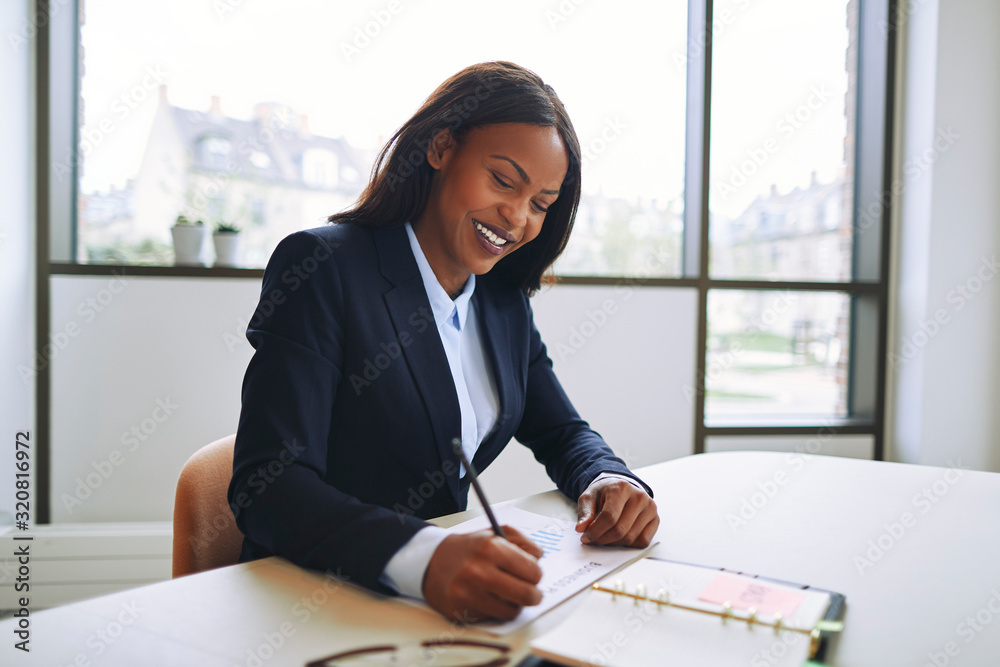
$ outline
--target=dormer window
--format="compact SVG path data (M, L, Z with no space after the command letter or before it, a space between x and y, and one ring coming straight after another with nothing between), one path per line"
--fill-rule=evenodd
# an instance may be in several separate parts
M323 188L332 188L338 186L338 160L336 155L329 150L317 148L310 148L303 153L302 162L302 173L304 182L309 186Z
M199 144L201 153L201 160L206 167L213 169L225 169L227 159L231 151L231 142L227 139L215 136L207 136L202 138Z
M265 169L269 167L271 163L269 156L265 153L261 151L253 151L250 156L249 160L253 166L259 169Z

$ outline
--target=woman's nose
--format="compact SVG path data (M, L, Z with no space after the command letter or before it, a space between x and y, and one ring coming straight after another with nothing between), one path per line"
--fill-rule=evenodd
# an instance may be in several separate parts
M528 217L528 209L530 202L518 199L501 204L499 212L505 218L512 228L520 229L527 225Z

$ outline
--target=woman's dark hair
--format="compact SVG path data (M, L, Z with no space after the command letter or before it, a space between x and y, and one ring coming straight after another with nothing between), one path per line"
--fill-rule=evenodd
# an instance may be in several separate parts
M371 179L355 206L346 211L329 216L330 223L350 223L372 227L390 227L417 220L426 206L434 170L426 160L429 142L440 132L448 128L458 144L473 128L500 123L523 123L557 128L567 153L568 169L556 201L548 210L540 233L534 240L501 259L490 272L529 296L539 289L545 272L565 248L575 219L581 192L581 150L575 130L563 105L552 88L533 72L510 62L496 61L473 65L462 70L445 81L430 95L420 108L393 136L380 153L373 167Z

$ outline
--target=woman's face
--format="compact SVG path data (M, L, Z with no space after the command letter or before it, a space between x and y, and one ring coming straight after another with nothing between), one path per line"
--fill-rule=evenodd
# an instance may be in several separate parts
M483 126L470 130L461 143L456 143L448 132L441 133L428 149L428 161L436 170L427 206L414 227L423 250L442 285L453 295L459 291L470 273L481 275L487 273L499 259L533 240L540 232L547 210L556 200L568 167L565 148L556 127L517 123L506 123Z

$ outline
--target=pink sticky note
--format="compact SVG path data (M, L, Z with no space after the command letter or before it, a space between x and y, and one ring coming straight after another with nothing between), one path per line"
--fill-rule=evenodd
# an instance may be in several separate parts
M766 584L757 580L743 578L720 573L699 595L698 600L721 605L729 601L734 609L748 610L752 607L756 608L758 614L770 616L780 612L785 619L792 615L804 598L803 593Z

